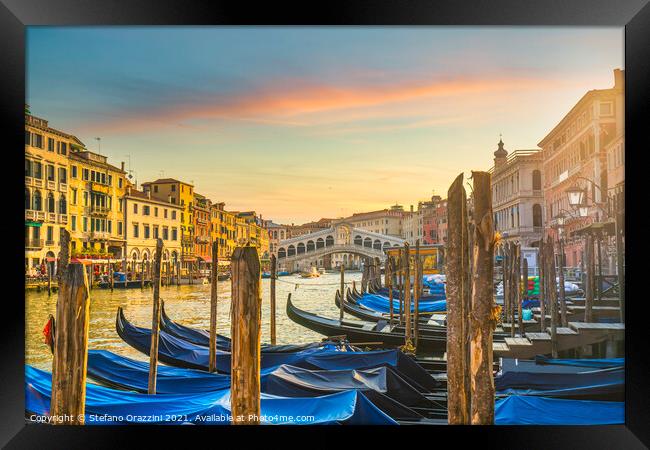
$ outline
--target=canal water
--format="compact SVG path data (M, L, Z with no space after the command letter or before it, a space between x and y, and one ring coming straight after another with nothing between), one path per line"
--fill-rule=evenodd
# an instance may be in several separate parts
M118 307L123 306L127 320L138 326L151 328L153 290L149 288L139 289L113 290L95 288L91 290L89 340L89 349L104 349L139 360L148 361L148 357L126 344L118 335L115 329L115 320ZM292 293L292 302L298 307L327 317L338 318L339 311L334 302L335 293L340 284L340 272L323 274L318 278L304 279L297 275L282 276L276 282L276 304L277 344L307 343L322 340L322 336L291 321L286 314L286 301L288 294ZM165 311L171 319L183 325L209 330L210 300L210 284L161 287L161 297L165 302ZM47 292L26 291L26 363L45 370L51 371L52 357L49 348L44 342L43 330L49 314L55 315L57 293L48 298ZM230 336L230 310L231 280L218 282L218 333ZM262 279L262 342L270 343L270 279ZM346 284L355 280L360 287L361 272L345 272Z

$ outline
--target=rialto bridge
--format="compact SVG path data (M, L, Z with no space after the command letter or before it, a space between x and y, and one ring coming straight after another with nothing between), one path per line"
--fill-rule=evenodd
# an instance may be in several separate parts
M384 250L390 247L402 246L406 240L396 237L354 228L350 223L342 222L334 225L328 229L284 240L279 242L277 252L278 264L288 267L306 260L313 260L337 253L356 255L362 257L379 258L383 262L386 257Z

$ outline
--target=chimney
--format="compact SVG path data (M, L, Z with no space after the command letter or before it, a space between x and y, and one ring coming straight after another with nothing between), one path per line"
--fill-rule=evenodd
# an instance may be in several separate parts
M121 163L121 171L124 172L125 170L125 163L123 160Z
M614 78L615 82L614 87L616 89L624 89L624 83L625 85L624 76L624 70L618 69L614 69Z

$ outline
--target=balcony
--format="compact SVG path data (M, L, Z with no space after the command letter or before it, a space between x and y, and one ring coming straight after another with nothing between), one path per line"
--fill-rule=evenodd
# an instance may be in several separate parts
M68 187L67 183L61 182L60 182L58 186L59 187L59 191L62 192L67 193Z
M47 183L47 189L50 190L56 190L56 182L53 180L48 180Z
M206 244L210 243L209 237L201 236L197 236L195 240L196 243L199 244Z
M37 212L38 211L32 210L25 210L25 220L36 220Z
M110 208L103 206L94 205L86 208L86 213L92 215L105 216L109 214L110 210Z
M192 245L193 243L193 241L191 237L184 237L181 239L181 243L184 245Z
M34 239L26 238L25 241L25 248L28 249L39 249L43 248L43 240L41 239Z
M89 238L92 240L106 240L110 239L110 234L109 232L97 231L93 231L89 233Z
M25 185L28 186L33 186L34 182L34 181L33 177L29 176L25 176Z
M55 244L54 240L46 240L45 242L45 246L49 247L53 247Z
M39 178L35 177L31 179L34 187L41 188L43 187L43 180Z
M59 214L58 217L58 223L66 225L68 222L68 218L67 214Z
M56 213L47 212L47 221L49 222L56 223L57 216Z

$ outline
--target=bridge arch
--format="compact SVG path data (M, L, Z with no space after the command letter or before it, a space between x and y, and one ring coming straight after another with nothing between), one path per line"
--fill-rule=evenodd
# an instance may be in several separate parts
M382 245L380 240L379 239L375 239L373 243L373 248L377 250L382 250Z
M363 246L365 247L372 248L372 239L368 237L366 237L363 241Z
M305 244L301 242L297 244L297 252L298 254L302 254L305 253Z
M286 249L282 247L278 249L278 258L285 258L287 256Z
M294 256L296 253L296 249L294 245L292 244L293 245L289 245L287 251L287 256Z
M306 250L307 252L314 251L315 249L315 245L313 240L308 240L306 246Z
M354 244L360 246L364 245L363 244L363 240L361 236L360 235L356 235L354 238Z
M316 241L316 248L319 249L324 247L325 245L325 240L324 242L323 238L318 238Z
M326 247L329 247L334 245L334 237L330 235L329 234L326 238L325 243Z

